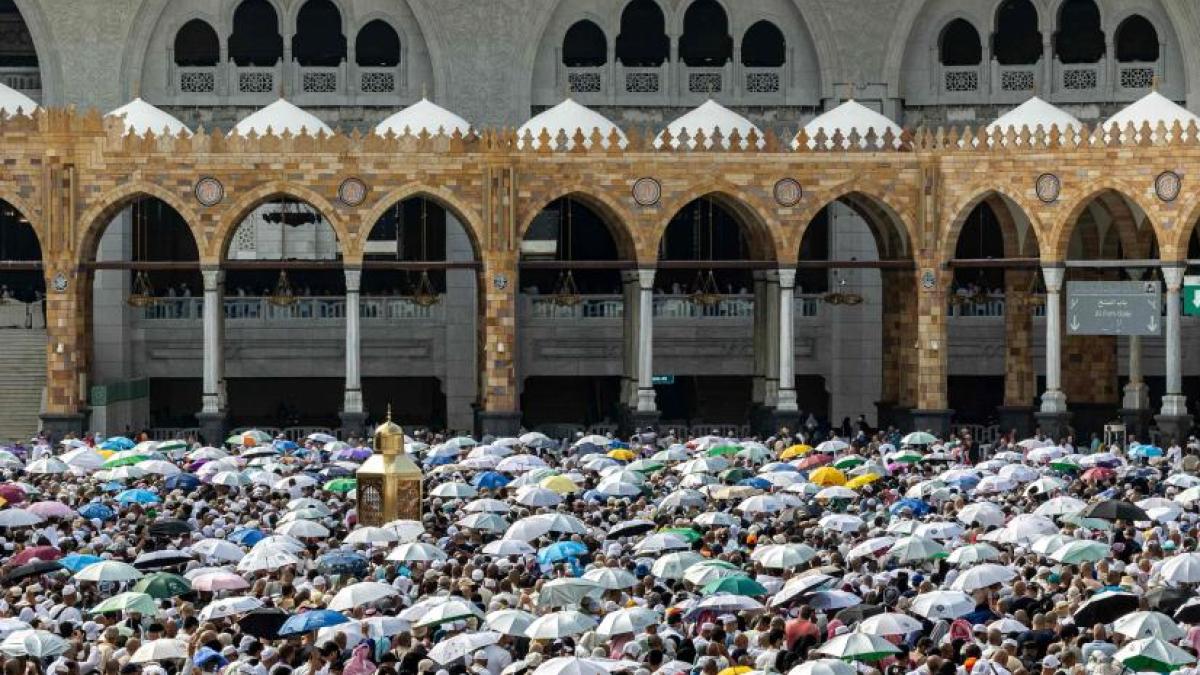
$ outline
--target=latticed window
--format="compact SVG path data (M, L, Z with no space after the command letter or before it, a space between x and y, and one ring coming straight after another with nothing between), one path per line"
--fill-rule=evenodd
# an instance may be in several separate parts
M361 91L364 93L391 93L396 90L395 75L390 72L365 72L361 74Z
M248 220L240 226L235 234L233 245L235 250L241 252L252 252L256 250L257 232L256 224L253 220Z
M1005 71L1001 73L1001 89L1004 91L1033 91L1035 84L1034 72L1030 70L1020 70L1018 71Z
M1119 76L1120 80L1120 87L1127 89L1147 89L1151 87L1154 81L1155 73L1154 68L1144 67L1134 67L1130 68L1121 68Z
M1065 89L1077 91L1097 89L1098 84L1098 78L1096 70L1086 69L1071 69L1063 71L1063 85Z
M270 72L249 72L247 73L239 73L238 84L238 91L244 93L268 93L274 91L274 73Z
M746 90L750 93L775 93L780 91L780 75L776 72L759 72L757 73L748 73L746 77Z
M211 71L185 71L180 74L180 90L185 93L213 93L215 90L215 73Z
M966 71L949 71L945 73L945 91L950 92L974 92L979 90L979 74L977 70L968 70Z
M626 91L629 93L658 93L660 90L660 78L658 72L632 72L626 74Z
M302 88L305 93L332 93L337 91L337 77L335 72L307 72L302 74Z
M688 90L692 93L717 93L722 91L722 75L719 73L690 73L688 80Z
M602 85L600 73L596 72L574 72L568 74L568 82L569 88L572 93L600 93L602 90Z

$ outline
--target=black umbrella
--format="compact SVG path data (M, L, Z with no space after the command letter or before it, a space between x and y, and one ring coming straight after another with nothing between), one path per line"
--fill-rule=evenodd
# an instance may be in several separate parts
M1147 592L1144 597L1151 608L1170 615L1195 595L1194 594L1180 589L1167 587L1158 587Z
M41 560L12 568L6 571L0 579L0 583L8 584L29 577L44 574L64 569L58 561L39 561Z
M278 632L289 616L287 612L277 608L260 608L246 613L238 622L241 632L257 638L270 640L279 638Z
M608 539L615 539L623 537L634 536L648 532L655 529L656 525L652 522L645 520L633 520L620 523L608 531Z
M1091 504L1081 513L1082 517L1098 518L1107 520L1148 521L1152 520L1144 510L1132 503L1120 500L1107 500Z
M176 537L191 532L192 528L188 523L178 519L160 519L151 524L148 529L150 535L156 537Z
M140 570L149 570L165 568L188 563L195 560L193 555L177 550L162 550L145 553L137 557L133 563L134 567Z
M844 609L839 612L834 616L848 626L858 622L875 615L883 613L885 609L882 605L868 604L861 604L856 606Z
M1178 621L1191 624L1200 624L1200 600L1182 605L1174 614L1174 618Z
M1074 614L1075 625L1085 627L1101 623L1107 624L1111 623L1124 614L1137 610L1139 606L1138 596L1123 592L1106 592L1095 596L1082 604Z

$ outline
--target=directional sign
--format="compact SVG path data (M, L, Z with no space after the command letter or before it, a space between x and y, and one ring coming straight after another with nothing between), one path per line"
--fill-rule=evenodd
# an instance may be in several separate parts
M654 375L652 378L652 384L657 385L671 385L675 384L675 375Z
M1066 321L1069 335L1121 335L1156 336L1161 334L1162 325L1161 294L1159 282L1154 281L1112 282L1094 282L1072 281L1067 283L1067 304Z
M1183 295L1183 314L1193 316L1200 316L1200 276L1188 276L1184 278Z

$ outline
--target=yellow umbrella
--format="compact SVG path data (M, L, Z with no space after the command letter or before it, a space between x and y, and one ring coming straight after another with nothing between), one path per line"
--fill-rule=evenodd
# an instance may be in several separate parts
M863 475L853 478L846 483L845 486L852 489L857 489L877 481L882 477L874 473L868 473Z
M107 459L113 455L115 451L103 449L96 449L95 452L100 455L104 458Z
M715 499L722 500L739 499L761 494L762 490L749 486L739 486L724 486L712 491L711 496Z
M752 668L745 666L732 666L721 671L716 675L743 675L746 673L752 672Z
M569 494L578 491L579 487L567 477L560 475L554 475L544 479L538 484L542 487L563 495Z
M630 450L622 448L618 448L612 450L607 453L607 456L618 461L633 461L637 456Z
M805 444L798 444L789 447L782 452L780 456L780 460L787 460L802 456L812 451L812 447Z
M846 476L839 470L830 466L824 466L812 472L809 477L809 481L815 484L823 487L846 484Z

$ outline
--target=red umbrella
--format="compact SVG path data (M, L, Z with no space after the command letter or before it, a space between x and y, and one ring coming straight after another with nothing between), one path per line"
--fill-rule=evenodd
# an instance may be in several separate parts
M26 494L20 486L13 484L4 484L0 486L0 497L10 504L15 504L23 502L26 498Z
M52 546L36 546L21 550L9 560L8 564L15 566L23 565L30 562L34 559L45 561L53 561L63 557L63 552L57 548Z
M1116 470L1104 467L1093 467L1082 474L1081 479L1084 481L1096 482L1109 479L1116 476Z
M806 470L830 463L832 460L832 456L824 453L812 453L807 457L799 461L795 466L801 470Z

